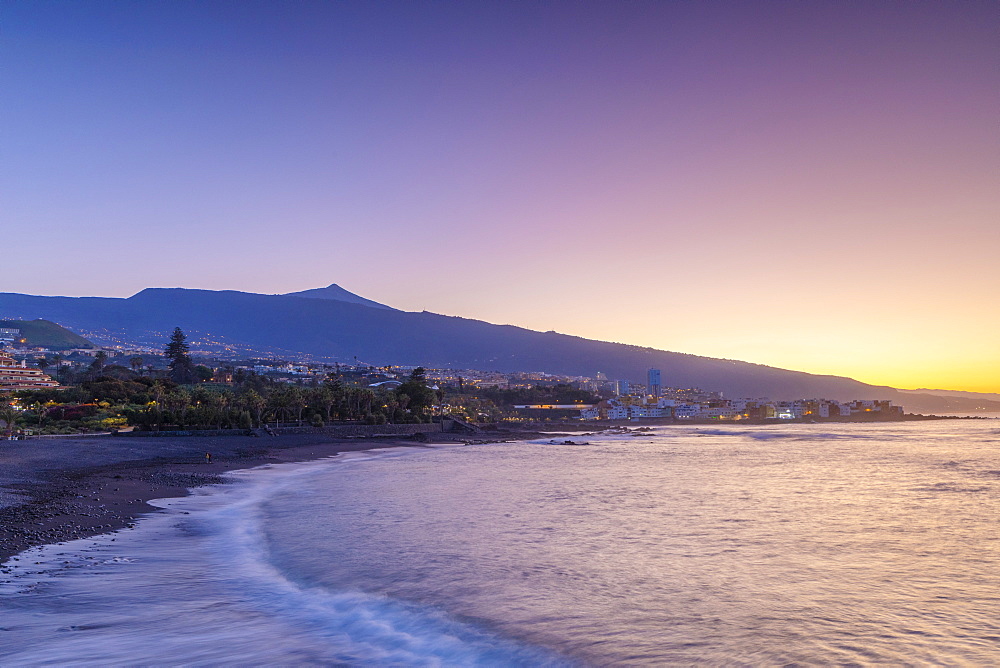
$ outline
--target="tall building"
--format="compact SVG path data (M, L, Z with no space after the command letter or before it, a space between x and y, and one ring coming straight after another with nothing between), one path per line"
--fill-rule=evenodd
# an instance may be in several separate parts
M626 380L616 380L615 383L615 391L616 395L621 396L625 396L630 394L630 383Z
M660 370L658 369L650 368L647 373L648 383L647 381L648 393L654 397L659 398L661 394L662 387L661 385Z

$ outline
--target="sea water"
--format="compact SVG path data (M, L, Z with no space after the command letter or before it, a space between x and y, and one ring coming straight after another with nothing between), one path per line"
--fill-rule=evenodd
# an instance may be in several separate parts
M0 665L249 664L463 666L467 665L872 664L997 665L1000 661L1000 422L986 421L748 426L668 426L644 432L480 445L401 448L233 473L234 484L197 489L191 497L161 501L163 510L140 521L137 528L23 553L12 574L0 575Z

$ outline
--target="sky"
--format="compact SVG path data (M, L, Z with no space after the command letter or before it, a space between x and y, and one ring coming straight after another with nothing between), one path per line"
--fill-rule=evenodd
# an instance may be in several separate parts
M660 1L540 2L72 1L0 1L0 291L48 295L126 297L148 286L281 293L334 284L392 306L852 378L875 384L1000 392L1000 14L995 2Z

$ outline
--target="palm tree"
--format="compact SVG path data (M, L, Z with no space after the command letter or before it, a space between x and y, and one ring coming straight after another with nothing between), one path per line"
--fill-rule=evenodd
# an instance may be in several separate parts
M237 398L239 405L247 410L254 418L254 422L255 426L260 427L264 412L267 406L267 400L254 390L250 389L240 394Z
M316 406L320 407L324 410L327 423L332 420L332 410L338 399L338 397L330 387L325 384L311 390L309 394L309 402Z
M31 407L35 412L37 416L38 420L38 425L40 428L43 424L46 417L46 408L45 403L40 400L36 400L36 401L32 403Z
M182 427L186 426L187 420L187 413L191 405L191 394L183 388L178 387L165 395L164 400L168 409L171 413L176 424Z
M137 375L142 375L142 369L144 362L144 357L136 355L138 356L132 356L129 361L132 369Z
M376 397L375 391L365 388L359 390L359 410L362 403L364 404L365 408L363 415L366 416L372 412L372 405Z
M291 404L291 388L287 386L273 388L266 396L268 407L274 412L275 422L275 427L278 427L281 417L284 417L287 422L288 418L288 411Z
M302 420L302 414L308 403L308 398L306 392L301 388L297 386L290 386L288 398L289 407L295 411L297 426L301 426Z
M230 412L231 392L217 392L213 394L213 400L217 410L217 428L221 430L223 422L229 422Z
M104 350L99 350L96 354L89 368L89 375L93 378L100 376L104 368L108 355Z
M6 397L2 400L0 400L0 420L4 421L6 428L6 437L9 441L13 435L14 424L18 412L12 403Z
M156 431L159 431L163 417L163 409L164 399L167 391L165 386L160 382L155 382L152 387L153 404L155 412L155 423Z

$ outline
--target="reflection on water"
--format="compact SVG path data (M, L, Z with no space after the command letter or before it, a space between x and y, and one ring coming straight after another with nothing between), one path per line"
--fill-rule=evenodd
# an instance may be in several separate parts
M670 427L636 436L587 437L588 445L555 445L545 442L358 453L332 462L283 466L239 475L242 482L169 502L170 510L115 536L35 551L0 590L0 665L51 663L132 664L136 663L422 665L552 665L564 661L596 665L843 663L998 664L1000 655L1000 430L996 422L953 421L917 424L785 425L774 427Z
M267 504L269 543L281 568L330 587L356 587L409 601L437 605L505 634L595 663L734 662L803 662L998 661L1000 632L1000 430L991 423L948 422L929 424L823 425L727 428L666 427L651 435L585 439L592 445L513 444L470 448L360 463L341 477L311 481L307 489L283 493ZM311 535L317 550L302 551L296 536Z

